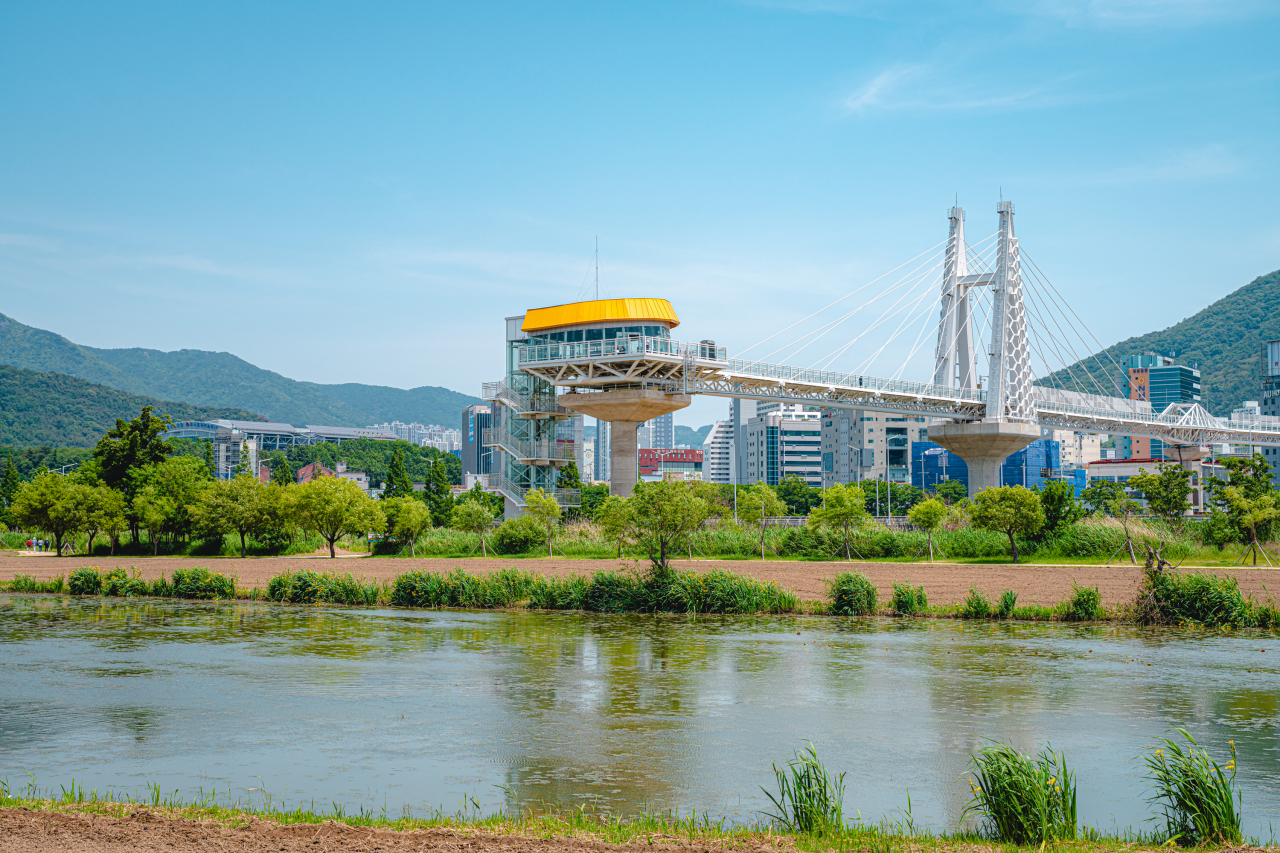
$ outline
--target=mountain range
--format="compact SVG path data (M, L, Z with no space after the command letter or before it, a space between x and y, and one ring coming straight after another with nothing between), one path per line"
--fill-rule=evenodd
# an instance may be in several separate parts
M1178 364L1197 366L1201 371L1201 405L1216 416L1226 417L1246 399L1258 400L1261 388L1261 349L1264 341L1280 339L1280 270L1262 276L1169 328L1124 340L1072 365L1070 369L1080 376L1085 366L1097 379L1110 383L1118 373L1116 365L1126 356L1152 352L1174 357ZM1071 389L1075 388L1068 370L1064 369L1042 379L1038 384Z
M123 392L202 407L248 410L271 420L298 425L364 426L394 420L456 427L463 408L479 399L441 387L424 386L408 390L354 383L328 385L294 380L256 366L229 353L185 349L171 352L147 349L100 349L77 344L58 334L23 324L12 318L0 314L0 363L34 371L62 373Z
M152 406L156 414L171 416L175 421L223 418L239 420L262 420L261 416L241 408L196 406L137 395L61 373L32 371L0 363L0 445L20 447L93 447L105 431L115 426L116 420L135 418L144 406Z

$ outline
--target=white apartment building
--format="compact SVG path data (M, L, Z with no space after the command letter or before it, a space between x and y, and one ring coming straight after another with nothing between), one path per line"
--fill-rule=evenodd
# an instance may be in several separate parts
M1044 438L1058 441L1060 449L1060 463L1063 468L1074 467L1083 467L1102 458L1101 442L1105 437L1064 430L1041 429L1041 433Z
M728 484L734 482L734 444L732 423L728 421L717 421L713 425L702 446L704 455L703 468L703 479L708 482Z

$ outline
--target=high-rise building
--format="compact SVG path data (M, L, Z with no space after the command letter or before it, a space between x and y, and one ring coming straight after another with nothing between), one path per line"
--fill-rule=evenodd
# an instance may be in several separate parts
M713 425L702 446L704 459L703 474L704 480L715 483L732 483L734 470L733 459L734 442L732 424L728 421L717 421Z
M1262 346L1261 361L1262 368L1261 375L1262 384L1259 405L1260 414L1264 416L1280 417L1280 340L1266 341ZM1273 469L1273 485L1280 487L1280 448L1264 448L1263 454Z
M674 429L674 413L669 413L650 420L646 425L650 431L650 448L675 448Z
M1199 370L1183 365L1175 365L1173 357L1149 352L1144 354L1126 357L1121 362L1120 386L1122 397L1142 402L1150 402L1152 413L1159 414L1170 404L1200 402L1201 375ZM1118 457L1125 459L1158 459L1163 457L1164 442L1144 437L1121 437Z
M838 483L854 483L869 479L900 483L910 482L912 478L911 443L925 439L927 429L926 418L901 416L868 411L828 408L821 413L823 483L827 485Z
M1075 432L1068 430L1056 430L1042 429L1042 435L1059 443L1062 467L1067 468L1081 467L1101 458L1101 437L1097 435Z
M461 413L461 426L460 455L464 480L467 474L484 475L492 473L492 459L493 449L483 443L484 431L492 426L492 409L487 403L467 406Z
M743 433L746 446L744 482L751 484L760 482L776 487L785 477L794 474L800 476L810 486L818 487L822 486L821 425L816 417L786 417L775 413L755 416L744 426Z
M583 477L586 469L586 462L583 454L584 448L584 430L585 416L581 415L575 416L558 422L556 426L556 438L559 443L568 443L572 442L575 449L575 464L579 472L579 478Z
M596 419L596 428L595 479L598 482L609 482L610 478L610 422Z

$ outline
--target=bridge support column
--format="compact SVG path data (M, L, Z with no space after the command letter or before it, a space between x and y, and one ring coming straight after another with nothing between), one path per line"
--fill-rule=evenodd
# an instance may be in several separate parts
M571 392L559 396L557 402L566 408L610 423L610 494L628 497L639 478L637 427L641 423L688 406L691 401L689 395L669 394L657 389L640 388L588 393Z
M985 489L1000 486L1000 466L1007 457L1040 438L1040 428L1035 424L1001 421L984 421L973 423L948 423L933 425L928 428L929 440L952 452L965 461L968 470L969 492L972 496Z

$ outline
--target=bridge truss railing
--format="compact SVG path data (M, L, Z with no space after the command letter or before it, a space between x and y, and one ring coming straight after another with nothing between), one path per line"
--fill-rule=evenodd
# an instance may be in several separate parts
M701 343L685 343L668 338L640 336L610 340L532 345L519 348L519 360L520 364L554 361L572 361L586 359L596 359L620 356L661 355L681 357L692 351L697 359L724 362L727 357L727 348Z

